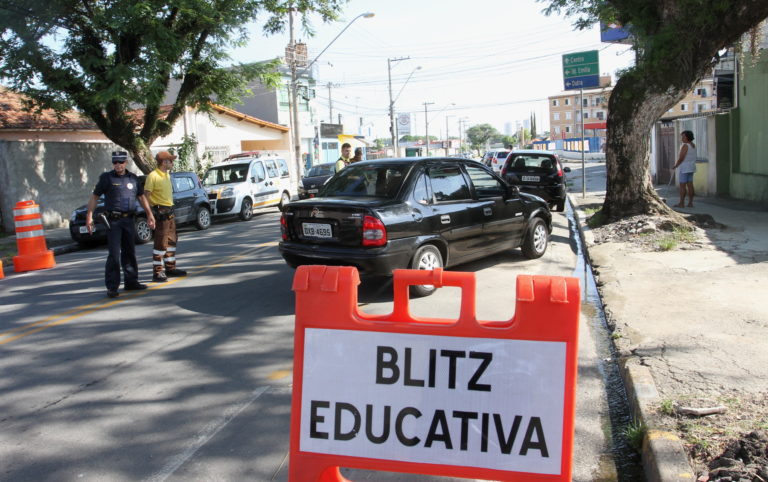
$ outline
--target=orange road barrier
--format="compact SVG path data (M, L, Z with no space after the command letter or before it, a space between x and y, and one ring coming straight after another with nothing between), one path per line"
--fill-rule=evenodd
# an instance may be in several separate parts
M0 279L2 279L4 278L3 265L2 261L0 259Z
M509 481L566 481L571 479L574 430L580 288L577 278L521 275L517 279L515 316L507 321L480 321L475 316L475 273L416 270L394 270L394 306L391 314L373 315L359 311L357 301L358 271L352 266L299 266L293 280L296 302L293 391L291 417L289 481L342 482L340 467L382 471ZM409 311L409 285L425 285L461 287L459 319L414 318Z
M39 206L32 200L18 202L14 210L14 217L18 255L13 257L14 272L22 272L51 268L55 266L53 251L47 249Z

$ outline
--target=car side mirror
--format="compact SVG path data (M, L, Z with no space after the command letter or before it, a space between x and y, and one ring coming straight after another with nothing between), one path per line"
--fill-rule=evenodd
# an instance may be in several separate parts
M571 168L569 167L564 167L563 170L563 172L567 173L571 172Z
M507 185L507 198L511 198L518 197L519 195L519 187L515 185Z

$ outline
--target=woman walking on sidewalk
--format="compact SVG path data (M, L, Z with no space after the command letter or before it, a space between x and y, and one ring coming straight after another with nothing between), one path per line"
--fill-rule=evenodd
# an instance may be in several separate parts
M680 168L678 174L680 201L673 207L681 208L685 206L686 192L689 198L688 207L693 207L694 188L693 181L693 177L696 170L696 147L693 142L694 136L692 131L686 130L681 133L681 137L682 145L680 150L679 157L672 169Z

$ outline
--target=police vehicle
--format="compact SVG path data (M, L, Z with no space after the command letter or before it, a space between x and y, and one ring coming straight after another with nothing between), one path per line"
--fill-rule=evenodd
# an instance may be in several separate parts
M251 219L255 208L277 206L282 209L295 195L291 176L286 159L280 156L264 155L255 151L231 155L220 163L209 168L202 180L215 216L237 215L244 221Z

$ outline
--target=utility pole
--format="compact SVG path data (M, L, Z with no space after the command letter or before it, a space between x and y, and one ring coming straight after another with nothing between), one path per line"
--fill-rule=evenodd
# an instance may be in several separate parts
M446 144L445 153L447 157L449 154L450 143L449 132L449 123L448 121L450 117L457 117L453 115L446 115L446 129L445 134L446 140Z
M332 94L331 95L332 90L332 86L333 86L331 82L328 82L327 86L328 90L329 102L329 123L333 123Z
M424 102L425 116L425 144L426 148L424 156L427 157L429 156L429 146L430 144L428 130L428 105L433 105L435 102Z
M290 85L291 113L294 154L294 159L297 178L300 178L302 173L301 150L301 141L299 129L298 100L297 89L298 91L298 74L297 76L298 63L294 33L294 9L290 8L288 13L289 15L289 28L290 34L289 47L291 51L290 65L291 81Z
M389 110L390 124L391 140L393 151L393 157L399 157L399 150L397 129L394 117L394 103L392 91L391 68L391 63L410 59L410 57L402 57L398 58L387 58L388 66L388 78L389 100Z

